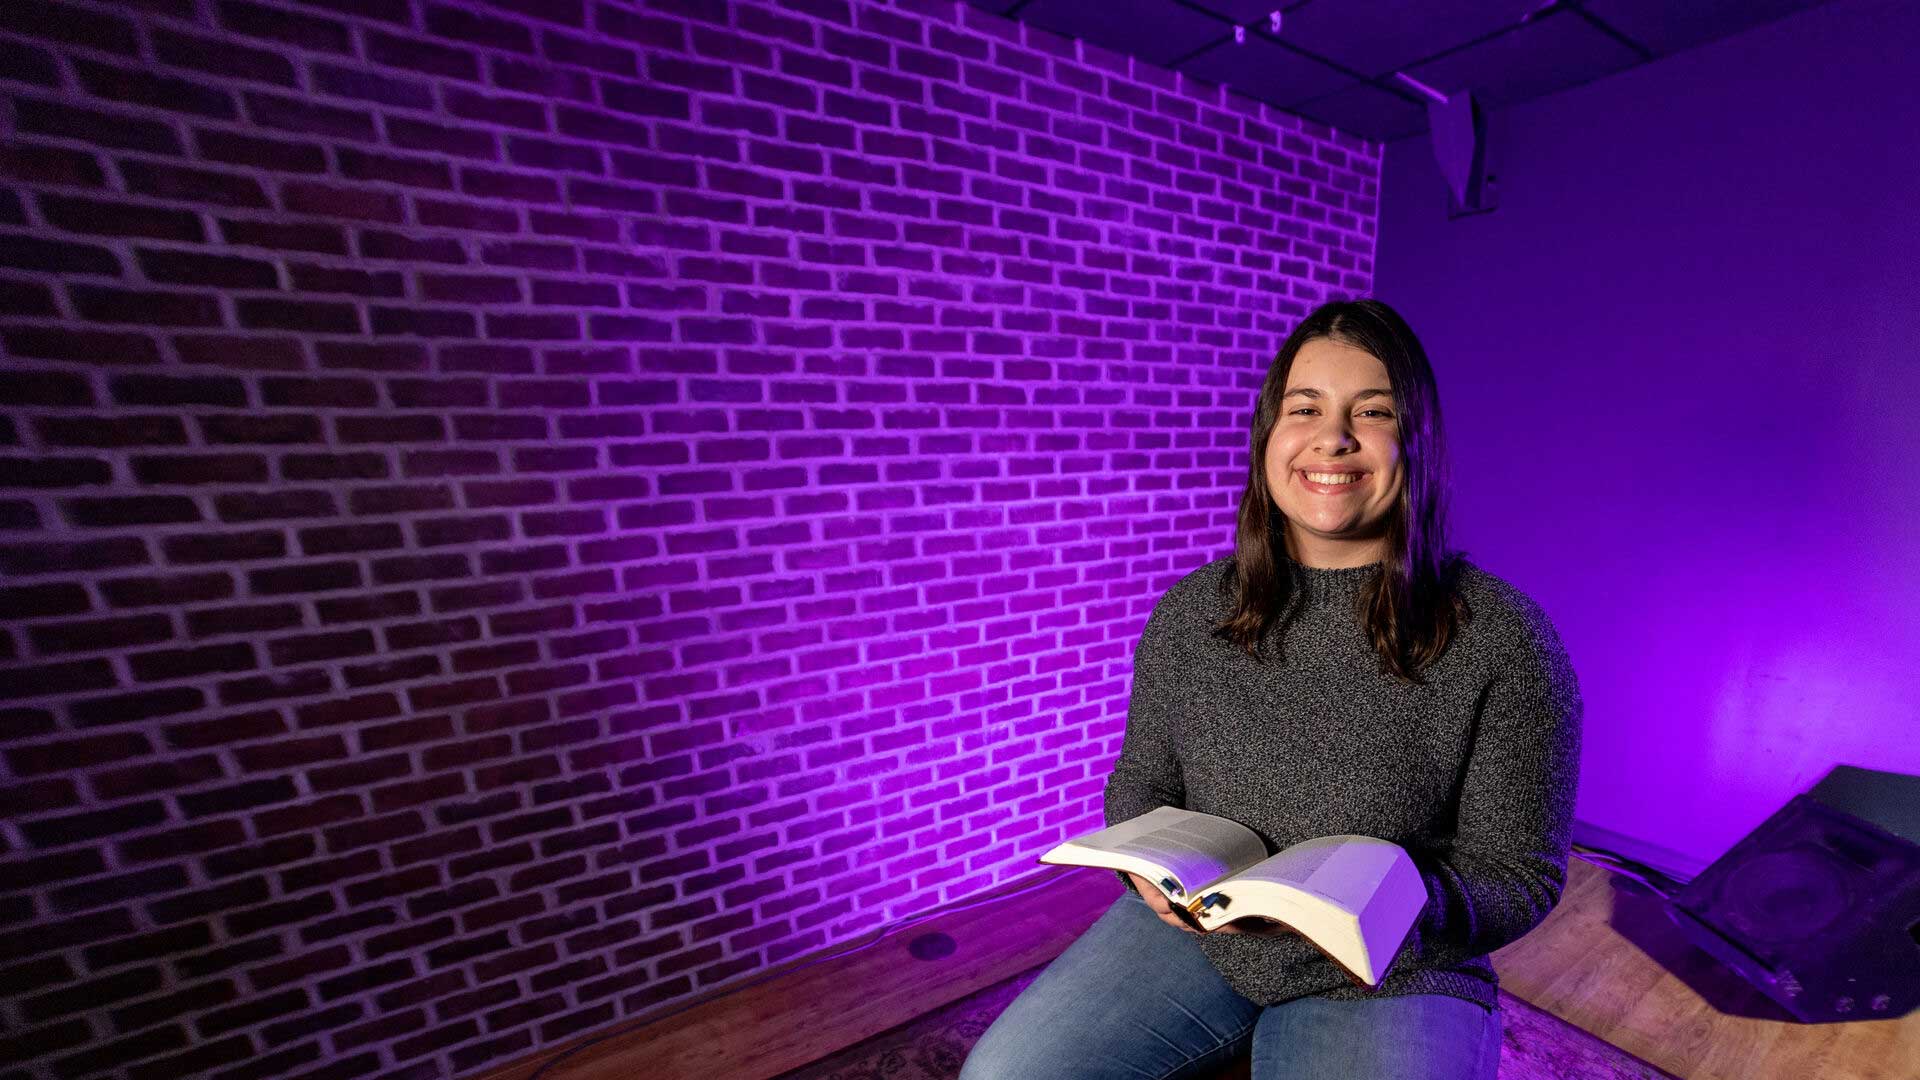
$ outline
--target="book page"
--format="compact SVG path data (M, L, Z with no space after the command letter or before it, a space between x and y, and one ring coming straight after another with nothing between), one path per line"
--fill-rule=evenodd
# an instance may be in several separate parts
M1302 888L1310 889L1315 872L1330 859L1339 848L1339 844L1326 842L1331 838L1319 838L1289 848L1265 860L1256 870L1260 879L1295 885Z
M1369 837L1344 835L1315 838L1295 845L1236 875L1239 880L1270 882L1297 889L1328 902L1346 912L1355 913L1365 907L1391 862L1402 853L1396 845Z
M1135 858L1165 868L1188 893L1202 888L1266 857L1265 846L1257 834L1234 821L1173 807L1161 807L1133 819L1075 840L1077 846Z

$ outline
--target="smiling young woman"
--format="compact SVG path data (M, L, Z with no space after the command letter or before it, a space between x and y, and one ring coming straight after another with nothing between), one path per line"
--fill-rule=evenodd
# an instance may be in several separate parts
M1380 563L1381 572L1360 592L1361 617L1385 673L1418 684L1421 671L1442 653L1469 612L1457 586L1464 556L1445 550L1447 464L1436 381L1425 351L1407 323L1384 301L1367 299L1323 304L1299 324L1278 350L1255 402L1248 481L1241 500L1233 563L1222 586L1235 592L1234 612L1216 629L1255 658L1259 640L1284 617L1295 590L1286 565L1342 570Z
M1196 933L1174 914L1159 886L1121 872L1124 894L1008 1006L970 1051L959 1080L1200 1076L1245 1049L1254 1080L1307 1076L1332 1080L1494 1080L1503 1029L1490 954L1538 926L1563 892L1578 775L1582 704L1571 662L1551 621L1529 596L1445 546L1445 458L1434 377L1418 340L1392 308L1374 299L1331 302L1308 314L1281 346L1254 401L1250 451L1232 553L1188 572L1154 604L1136 648L1124 736L1103 796L1108 827L1170 805L1230 819L1254 831L1269 854L1314 837L1361 834L1399 843L1420 870L1429 900L1377 986L1355 986L1333 961L1283 924Z

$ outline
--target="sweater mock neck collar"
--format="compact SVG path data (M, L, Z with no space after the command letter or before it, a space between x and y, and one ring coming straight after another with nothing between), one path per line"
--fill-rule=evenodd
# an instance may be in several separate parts
M1350 568L1326 569L1307 566L1294 561L1291 557L1282 555L1283 565L1290 568L1304 598L1315 605L1333 602L1349 602L1356 598L1382 567L1381 561Z

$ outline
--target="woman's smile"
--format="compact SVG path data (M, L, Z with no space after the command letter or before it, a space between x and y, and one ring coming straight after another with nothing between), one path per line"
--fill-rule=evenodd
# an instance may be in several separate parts
M1315 494L1338 496L1354 494L1362 490L1366 473L1345 471L1322 472L1317 470L1298 470L1297 474L1301 479L1302 485Z

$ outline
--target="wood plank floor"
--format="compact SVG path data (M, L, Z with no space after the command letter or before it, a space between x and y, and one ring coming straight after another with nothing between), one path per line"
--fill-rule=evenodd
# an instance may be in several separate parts
M1055 956L1118 897L1121 887L1110 872L1050 868L965 907L901 929L857 951L817 964L796 963L772 979L709 999L659 1022L578 1041L487 1074L482 1080L529 1080L543 1064L552 1063L540 1080L766 1080L1019 973ZM1505 990L1681 1078L1698 1080L1920 1080L1920 1012L1898 1019L1807 1026L1785 1019L1778 1007L1688 944L1653 899L1604 869L1574 858L1562 902L1538 929L1492 957ZM1047 889L1020 892L1043 881Z
M1778 1005L1691 945L1664 912L1662 902L1622 877L1575 858L1569 865L1569 889L1541 927L1492 956L1503 989L1677 1076L1699 1080L1920 1080L1920 1011L1903 1018L1814 1025L1795 1022Z
M556 1064L540 1080L765 1080L904 1023L925 1012L995 984L1057 956L1117 898L1122 887L1112 873L1048 868L960 907L898 930L859 950L811 966L795 962L773 978L708 1000L666 1019L602 1041ZM479 1080L529 1080L541 1064L569 1050L562 1047L483 1075ZM936 952L943 942L953 947L946 955L922 959L931 944Z

